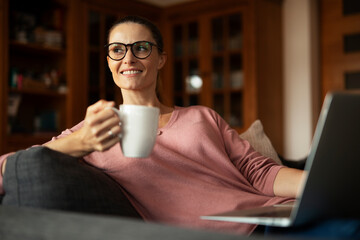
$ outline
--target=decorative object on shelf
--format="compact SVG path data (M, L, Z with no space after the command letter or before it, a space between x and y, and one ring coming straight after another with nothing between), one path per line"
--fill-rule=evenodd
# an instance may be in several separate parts
M54 6L51 6L51 2L46 3L49 6L41 6L45 8L50 7L47 11L36 11L28 9L26 7L15 6L18 8L11 12L10 20L11 28L11 39L20 43L33 43L45 46L53 47L62 48L64 44L63 40L64 20L64 11L60 8L54 8Z
M16 89L20 90L27 89L49 89L61 92L66 92L66 85L63 84L61 80L61 74L60 70L54 69L49 70L45 70L41 72L35 72L31 70L27 70L19 71L17 67L12 67L10 71L11 72L10 76L9 85L11 89Z
M35 43L45 46L61 48L63 45L63 36L61 32L60 31L52 30L46 30L42 27L36 27L34 30Z

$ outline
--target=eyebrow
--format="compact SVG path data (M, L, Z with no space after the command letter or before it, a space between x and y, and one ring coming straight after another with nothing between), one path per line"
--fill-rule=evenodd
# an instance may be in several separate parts
M128 44L132 44L138 42L149 42L155 44L156 44L155 41L149 40L138 40L136 41L135 41L131 43L126 43L118 41L110 42L109 43L109 44L114 43Z

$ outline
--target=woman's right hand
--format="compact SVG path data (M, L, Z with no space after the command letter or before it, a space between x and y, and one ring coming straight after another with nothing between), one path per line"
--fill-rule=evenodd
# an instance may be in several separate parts
M103 100L101 100L96 103L88 107L82 128L75 132L65 137L45 143L44 146L57 151L76 157L82 157L94 151L105 151L114 145L119 142L120 138L118 136L121 131L119 116L111 109L116 103ZM7 159L5 158L0 166L0 174L5 173Z
M45 146L57 151L77 157L82 157L94 151L105 151L114 145L119 142L120 138L117 136L121 133L120 120L118 116L110 107L114 107L115 103L103 100L101 100L87 108L86 114L82 128L71 134L65 137L46 143Z

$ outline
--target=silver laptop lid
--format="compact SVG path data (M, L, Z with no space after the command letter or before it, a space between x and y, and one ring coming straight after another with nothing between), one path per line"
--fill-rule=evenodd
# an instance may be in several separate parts
M331 92L326 96L313 139L311 151L307 160L305 168L308 172L307 182L304 186L297 210L293 211L293 217L295 225L304 223L314 219L327 218L348 218L360 216L360 206L357 201L360 197L360 92L358 91Z

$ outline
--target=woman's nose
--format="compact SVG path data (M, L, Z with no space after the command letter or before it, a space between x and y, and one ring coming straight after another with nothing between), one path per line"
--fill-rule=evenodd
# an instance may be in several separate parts
M127 50L125 55L123 59L124 62L126 63L131 62L129 63L135 62L136 58L133 53L132 54L131 47L129 46L127 46Z

